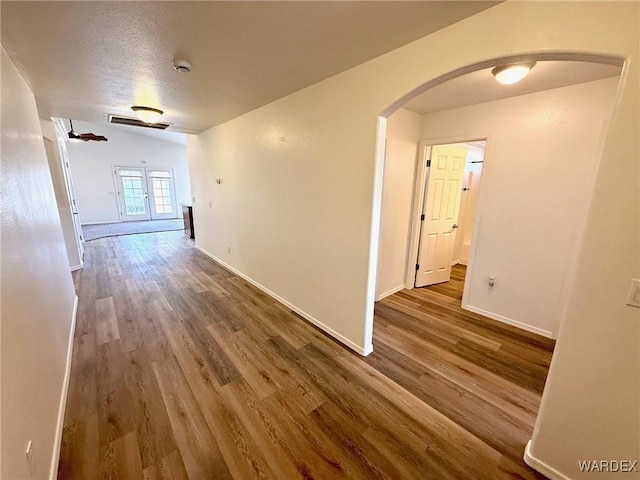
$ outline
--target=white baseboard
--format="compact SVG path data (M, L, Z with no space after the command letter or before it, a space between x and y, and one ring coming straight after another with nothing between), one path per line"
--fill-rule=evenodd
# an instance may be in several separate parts
M119 218L118 220L110 221L90 222L85 222L81 224L81 228L82 226L91 225L111 224L113 223L123 223Z
M70 269L71 272L82 269L83 267L83 265L79 264L81 265L71 266Z
M376 299L376 301L379 301L386 297L387 297L404 289L405 289L405 286L406 285L402 284L400 285L380 294Z
M468 305L462 305L462 309L502 322L522 329L548 338L553 338L552 332L533 326L490 312Z
M71 325L70 329L66 363L62 389L60 399L58 416L54 441L54 448L51 461L49 478L53 480L57 479L59 459L61 447L67 396L69 385L74 341L78 304L78 298L76 294L73 308Z
M228 270L237 275L261 290L265 293L286 306L349 348L361 355L366 356L373 352L372 344L364 348L359 346L312 316L270 290L233 267L229 265L198 245L194 247Z
M526 445L523 457L524 462L533 469L549 478L551 480L571 480L571 479L533 456L531 453L531 440L529 440Z

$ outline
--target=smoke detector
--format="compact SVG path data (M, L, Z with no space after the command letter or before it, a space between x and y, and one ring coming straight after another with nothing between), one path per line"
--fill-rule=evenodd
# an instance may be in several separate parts
M174 68L177 72L182 73L189 73L191 70L191 65L188 61L184 60L175 60L174 63Z

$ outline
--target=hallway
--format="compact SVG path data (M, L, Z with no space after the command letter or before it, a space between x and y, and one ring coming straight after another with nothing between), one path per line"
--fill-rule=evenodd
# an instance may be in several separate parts
M472 314L460 312L452 299L428 290L401 292L376 305L375 352L364 359L336 343L283 306L210 260L179 232L103 238L87 244L85 268L73 274L80 301L58 479L89 479L97 478L132 479L316 478L473 479L541 478L521 462L523 446L531 434L552 342L493 323L485 324Z

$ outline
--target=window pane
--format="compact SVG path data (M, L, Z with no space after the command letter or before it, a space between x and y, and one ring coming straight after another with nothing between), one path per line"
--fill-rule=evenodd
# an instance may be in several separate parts
M133 170L119 170L118 172L120 176L125 177L142 177L143 173L139 171Z

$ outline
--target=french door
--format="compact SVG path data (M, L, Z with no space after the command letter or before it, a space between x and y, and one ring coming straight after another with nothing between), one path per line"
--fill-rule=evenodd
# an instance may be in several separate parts
M177 212L172 171L171 169L132 167L114 167L118 198L120 217L122 221L132 221L177 218Z

